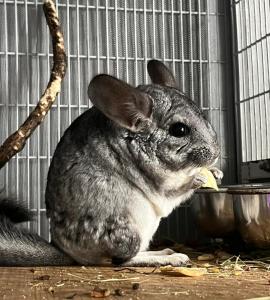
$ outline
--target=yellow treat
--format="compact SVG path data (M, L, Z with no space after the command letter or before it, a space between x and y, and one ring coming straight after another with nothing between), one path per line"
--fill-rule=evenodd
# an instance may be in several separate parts
M207 178L207 182L206 183L202 185L202 187L215 189L216 190L218 191L218 188L216 180L213 175L211 171L210 171L206 168L202 168L200 172L201 175Z

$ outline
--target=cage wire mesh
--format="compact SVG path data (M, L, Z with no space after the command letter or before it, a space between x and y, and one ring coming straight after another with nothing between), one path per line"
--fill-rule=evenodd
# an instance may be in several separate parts
M28 205L36 214L36 222L28 226L46 238L49 236L44 197L48 167L58 140L71 122L75 118L90 106L87 94L87 86L93 76L102 72L114 75L134 85L150 82L146 72L147 60L154 58L162 60L175 74L180 88L200 105L216 129L221 146L221 155L218 165L225 173L224 183L232 183L235 179L234 134L232 78L230 22L229 16L230 2L225 0L185 0L179 1L149 0L58 0L56 3L63 30L68 60L68 70L62 87L62 91L43 124L34 133L21 153L17 154L0 172L0 187L8 195L12 195L26 201ZM35 106L48 81L52 59L52 51L48 29L43 15L42 1L35 0L0 0L0 140L2 141L17 128ZM196 236L187 204L178 209L160 226L159 234L166 234L179 241Z
M270 5L269 0L263 0L257 1L249 0L235 1L232 1L232 10L234 14L234 27L236 39L235 40L234 53L235 63L237 70L237 76L239 79L237 85L236 102L240 115L239 137L241 137L241 143L239 148L241 155L241 162L257 161L270 158L270 122L269 118L270 112L270 100L269 96L270 88L270 70L269 66L270 58Z

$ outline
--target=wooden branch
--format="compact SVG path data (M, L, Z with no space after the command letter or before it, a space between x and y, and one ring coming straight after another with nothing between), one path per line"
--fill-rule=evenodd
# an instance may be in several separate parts
M67 66L67 61L64 46L64 41L59 22L54 2L53 0L45 0L43 7L47 23L52 37L53 51L53 65L49 82L45 91L34 110L30 114L24 123L19 128L19 129L7 138L0 148L0 169L15 155L23 149L27 140L44 119L55 100L57 95L60 91L61 87L61 82L65 75Z

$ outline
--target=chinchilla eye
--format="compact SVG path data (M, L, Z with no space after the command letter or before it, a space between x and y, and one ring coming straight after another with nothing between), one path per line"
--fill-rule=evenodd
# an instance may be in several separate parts
M171 125L170 125L169 129L169 133L171 136L178 137L183 137L189 134L190 132L190 128L186 125L184 123L178 122Z

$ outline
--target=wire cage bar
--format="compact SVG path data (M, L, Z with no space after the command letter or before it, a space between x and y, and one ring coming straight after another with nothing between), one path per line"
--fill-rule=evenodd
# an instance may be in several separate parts
M93 76L102 72L114 75L134 85L150 82L145 68L148 60L154 58L164 61L175 73L180 89L194 99L202 108L216 129L221 146L221 156L217 166L225 171L224 183L233 183L235 179L235 160L232 77L230 21L229 23L230 6L227 0L173 0L169 1L161 0L156 1L136 0L57 0L56 3L64 35L69 67L62 87L62 91L45 121L32 136L23 150L2 169L0 175L0 188L8 195L14 195L27 202L29 207L37 214L36 222L27 226L49 239L48 221L45 215L46 211L44 197L48 167L57 143L66 128L76 117L91 106L87 96L87 86ZM52 51L48 31L42 9L42 0L0 0L0 140L2 141L19 126L34 107L48 80L52 59ZM173 235L178 241L194 234L194 227L188 225L192 221L187 204L174 212L170 218L161 226L160 233Z
M270 92L270 70L269 66L270 58L270 22L269 18L270 10L270 4L268 0L253 1L251 0L234 1L232 3L232 9L234 12L234 30L237 37L234 48L234 58L236 66L238 80L236 88L237 94L236 103L240 116L239 133L238 135L241 140L239 151L241 154L241 162L257 161L270 158L270 123L269 119L270 109L270 100L269 96Z

